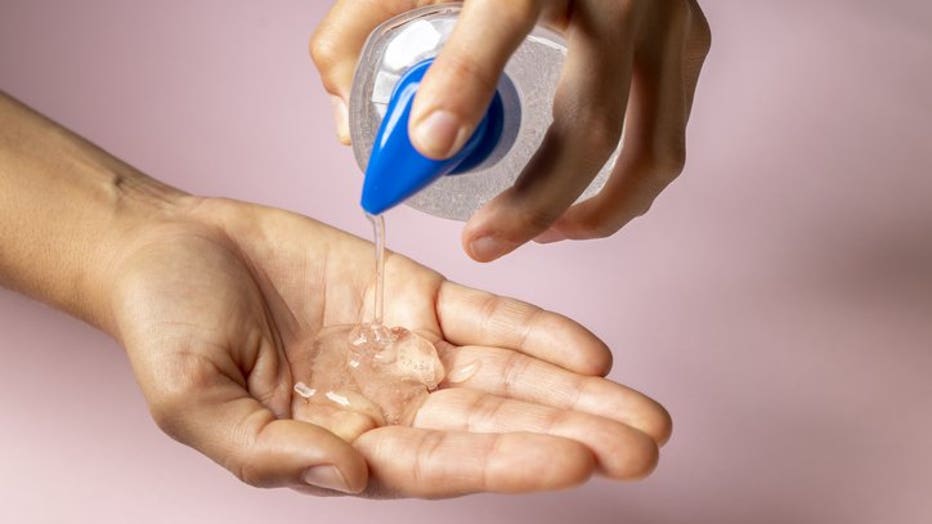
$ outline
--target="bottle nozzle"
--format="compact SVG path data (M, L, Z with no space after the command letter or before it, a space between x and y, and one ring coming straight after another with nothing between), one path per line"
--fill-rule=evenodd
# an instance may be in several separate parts
M427 59L410 68L398 82L391 97L374 144L366 171L361 203L367 213L378 215L399 204L442 176L470 170L483 163L498 145L504 126L504 108L500 95L496 94L485 116L460 152L447 160L435 160L424 156L413 147L408 132L408 126L413 102L421 82L433 59Z

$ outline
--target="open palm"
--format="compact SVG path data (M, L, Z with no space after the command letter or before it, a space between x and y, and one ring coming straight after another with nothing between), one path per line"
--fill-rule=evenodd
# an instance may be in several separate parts
M138 381L160 427L176 439L201 451L248 483L261 486L287 486L313 493L349 492L382 497L444 497L479 491L516 492L562 488L583 482L596 470L612 478L635 478L649 473L657 461L658 448L670 435L670 420L661 406L641 394L602 378L611 366L611 353L595 336L571 320L524 303L465 288L402 256L390 255L386 263L386 324L414 330L435 341L450 379L427 397L410 426L387 426L352 435L333 432L302 420L303 400L292 393L293 384L311 373L306 340L325 326L356 323L365 316L374 292L372 244L304 217L275 209L221 199L202 199L181 218L142 230L116 263L112 302L118 338L126 347Z

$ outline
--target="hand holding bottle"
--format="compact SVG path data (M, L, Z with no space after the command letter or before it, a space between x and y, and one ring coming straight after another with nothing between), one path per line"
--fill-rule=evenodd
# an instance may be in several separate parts
M514 185L475 213L464 230L463 241L467 254L482 262L496 259L532 239L544 242L609 236L647 210L660 192L682 171L685 158L685 130L700 70L710 45L709 27L696 1L603 1L527 0L503 2L467 0L453 34L425 78L415 102L410 121L411 141L424 156L441 159L455 154L468 139L483 116L508 59L536 24L543 24L564 34L569 50L553 107L554 120L540 148ZM335 96L338 133L343 142L349 141L346 106L359 53L371 31L390 18L425 3L413 1L340 0L311 39L311 52L328 91ZM611 178L596 197L573 205L619 145L624 126L624 146Z

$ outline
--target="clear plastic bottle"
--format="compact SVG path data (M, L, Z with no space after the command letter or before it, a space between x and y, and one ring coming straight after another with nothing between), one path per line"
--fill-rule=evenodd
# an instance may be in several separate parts
M503 130L498 145L485 161L466 172L439 178L405 202L413 208L441 217L465 221L479 207L512 185L538 148L552 121L552 103L566 55L566 43L556 32L538 26L512 56L499 83L498 94L504 106ZM400 79L414 66L437 55L451 34L461 8L458 3L416 9L389 20L374 31L362 51L350 99L350 128L355 157L361 169L365 172L391 98ZM617 157L617 150L579 199L585 199L597 193L604 185Z

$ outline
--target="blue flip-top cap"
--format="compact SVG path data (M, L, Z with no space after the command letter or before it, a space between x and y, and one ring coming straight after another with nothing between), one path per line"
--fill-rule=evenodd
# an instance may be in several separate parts
M375 140L366 171L361 203L365 212L376 215L385 212L418 192L441 176L466 172L482 164L496 148L502 135L504 124L504 106L500 95L496 93L483 119L460 152L447 160L434 160L420 154L411 143L408 131L408 125L414 99L421 82L433 59L427 59L410 68L399 80L390 99L385 116Z

